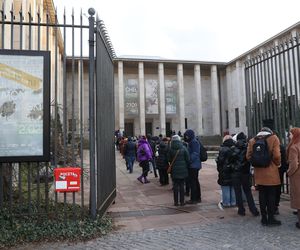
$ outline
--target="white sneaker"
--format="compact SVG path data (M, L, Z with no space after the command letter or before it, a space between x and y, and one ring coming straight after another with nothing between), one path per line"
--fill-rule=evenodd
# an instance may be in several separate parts
M218 204L218 208L223 211L224 209L222 202L220 201Z

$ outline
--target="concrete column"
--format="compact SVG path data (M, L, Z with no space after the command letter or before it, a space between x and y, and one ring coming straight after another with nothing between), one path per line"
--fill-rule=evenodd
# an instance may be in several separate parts
M243 63L242 65L241 61L237 61L236 64L236 72L237 76L236 77L237 81L236 81L238 86L237 87L237 93L241 93L238 95L238 99L239 117L239 131L246 131L246 113L245 109L246 103L246 91L245 87L244 70Z
M139 115L140 127L140 133L141 135L145 135L146 131L145 130L145 92L144 73L144 66L143 62L139 62L138 67L139 86L139 103L140 111Z
M194 68L194 76L196 95L196 112L197 118L196 116L197 124L197 131L195 131L197 135L201 135L203 134L202 117L202 99L201 94L202 96L201 81L201 76L200 65L195 65Z
M183 66L182 64L178 64L177 67L177 78L178 84L179 102L179 128L182 134L185 130L185 120L184 97L184 90L183 73Z
M227 98L227 102L228 120L228 125L229 125L228 129L230 134L233 133L233 129L235 126L234 121L235 123L235 118L234 101L232 96L233 92L234 92L234 95L239 92L233 90L234 88L232 84L232 76L231 67L229 66L227 66L226 71L226 84ZM226 120L226 117L225 118ZM226 121L225 122L226 124Z
M164 73L164 67L163 63L159 63L158 66L159 87L159 94L160 112L160 132L164 137L166 134L166 117L165 98L165 92Z
M221 133L220 128L221 130L220 123L220 104L219 91L218 80L217 71L217 67L216 65L212 65L211 68L211 87L212 107L212 119L213 131L213 135L220 135Z
M124 132L125 127L124 122L124 80L123 67L123 63L124 62L120 61L118 63L118 75L119 93L119 127L120 131Z

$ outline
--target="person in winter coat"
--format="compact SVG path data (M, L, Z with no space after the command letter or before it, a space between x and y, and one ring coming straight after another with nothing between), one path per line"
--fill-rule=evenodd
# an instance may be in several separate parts
M154 174L154 176L157 178L158 177L156 167L155 157L156 149L156 143L153 139L152 135L151 134L147 134L147 140L151 148L152 152L152 159L149 161L151 162Z
M167 138L163 138L159 145L158 150L158 155L156 158L156 165L159 172L159 181L162 186L164 185L168 185L169 183L169 177L167 172L168 164L168 153L169 149L168 140Z
M188 144L188 150L190 158L189 170L189 177L191 192L191 198L187 203L191 204L195 204L199 202L201 202L201 190L199 180L199 170L201 169L200 152L200 146L197 140L196 140L194 131L190 129L188 129L184 134L184 139Z
M276 208L275 204L276 196L276 190L278 185L280 185L280 180L278 168L279 168L281 162L280 147L280 142L278 138L269 127L263 127L259 133L253 138L249 141L247 149L246 158L251 161L252 153L253 155L253 147L257 140L262 139L266 140L271 161L269 165L265 167L260 167L253 165L254 169L254 176L255 182L258 187L259 195L259 200L261 216L261 224L265 226L270 225L281 225L280 221L275 219L274 215Z
M142 136L139 140L138 142L137 157L139 164L142 168L142 172L141 176L138 177L137 180L144 184L149 183L149 180L147 178L149 170L149 161L152 160L152 151L150 146L145 136Z
M232 183L235 191L236 203L238 207L238 214L244 216L245 214L245 209L243 204L242 189L246 197L249 209L254 216L258 216L259 213L254 202L253 196L252 196L250 180L251 176L250 171L250 162L246 160L247 144L247 139L246 135L241 131L236 137L237 141L234 148L233 157L235 158L232 176Z
M279 205L282 191L282 186L284 183L284 173L286 173L288 168L288 165L286 155L286 149L284 145L282 144L280 144L280 145L281 163L279 169L279 173L281 184L277 186L276 197L275 204L276 206L275 211L275 215L278 214L279 214ZM279 134L277 132L273 131L277 136L278 138L279 136Z
M290 181L290 198L291 208L296 209L297 209L298 222L296 222L296 226L299 230L300 228L300 128L292 128L290 131L290 143L288 144L287 153L287 157L289 165L289 167L287 171Z
M179 205L178 201L178 197L179 195L180 206L184 206L185 205L184 200L184 181L185 179L188 175L188 167L190 163L189 154L187 150L183 145L179 136L177 135L173 135L175 136L172 136L171 146L170 150L168 154L168 159L170 163L174 162L173 163L171 171L171 175L173 183L173 185L174 205L177 206Z
M218 175L218 178L217 183L221 186L222 196L221 207L228 207L235 206L236 204L235 195L234 190L232 186L232 175L233 171L231 166L230 164L232 157L232 152L231 148L234 148L234 142L231 135L228 135L224 136L222 145L220 147L218 155L216 159Z
M128 137L128 141L124 146L124 156L127 163L127 169L131 174L133 171L133 167L136 155L136 143L134 142L133 141L131 137Z

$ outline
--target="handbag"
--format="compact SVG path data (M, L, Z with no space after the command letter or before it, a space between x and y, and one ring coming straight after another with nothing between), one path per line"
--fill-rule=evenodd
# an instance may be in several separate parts
M177 150L177 151L170 165L170 162L167 170L168 175L170 172L171 174L172 167L175 161L180 150Z

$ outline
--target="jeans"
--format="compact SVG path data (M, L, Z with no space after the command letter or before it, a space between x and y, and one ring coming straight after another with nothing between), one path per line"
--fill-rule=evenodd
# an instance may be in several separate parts
M221 186L222 194L222 204L225 206L235 206L236 204L236 200L234 190L235 189L231 186Z
M126 156L127 168L131 174L133 170L134 160L135 162L135 157L133 156Z

